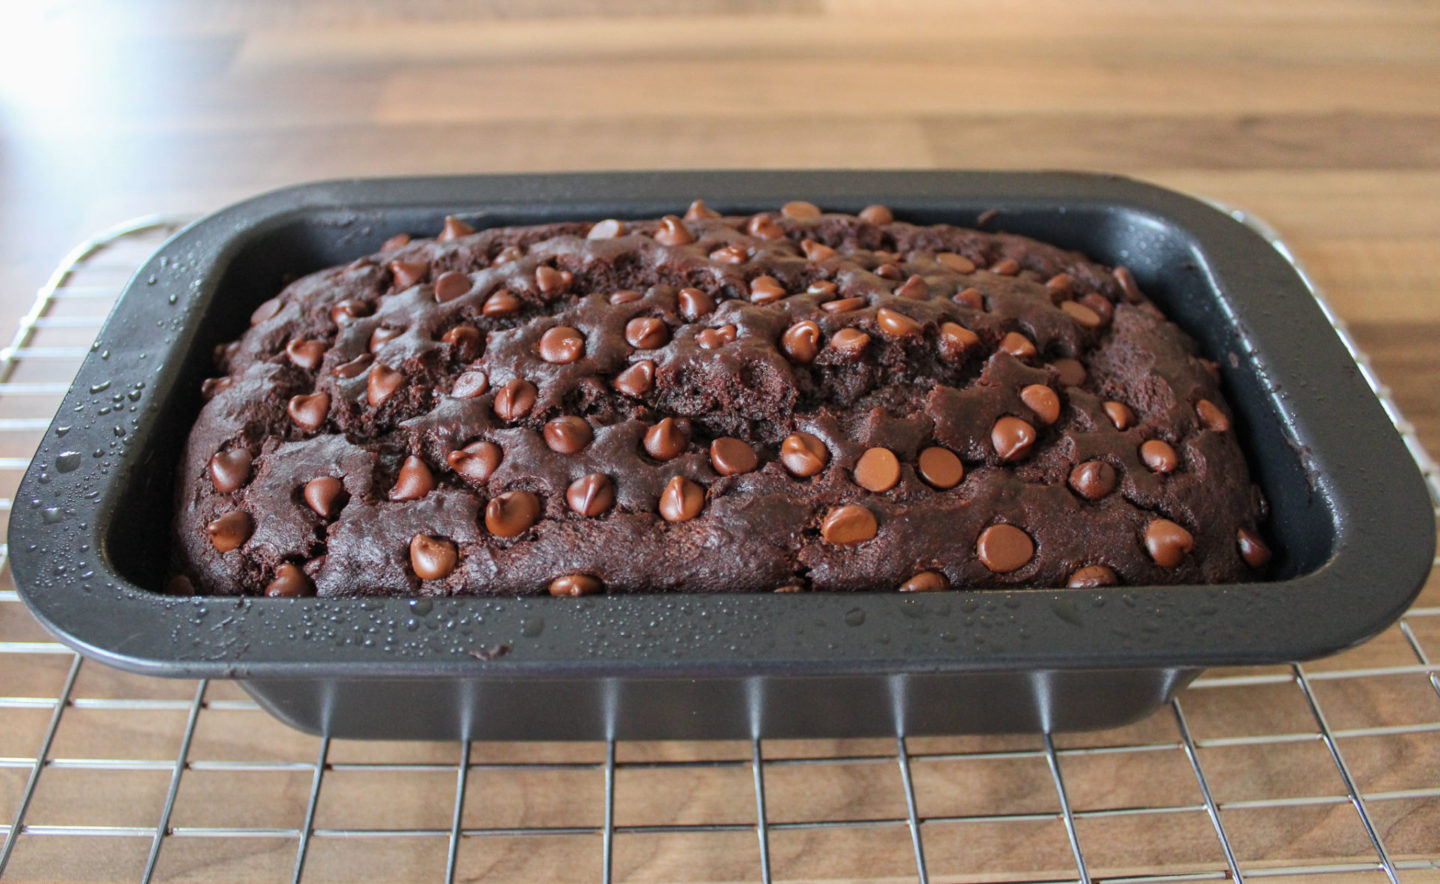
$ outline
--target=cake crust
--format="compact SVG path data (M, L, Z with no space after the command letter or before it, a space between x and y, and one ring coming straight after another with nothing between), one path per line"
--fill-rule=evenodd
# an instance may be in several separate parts
M177 482L176 567L201 593L341 596L904 589L1229 582L1254 578L1264 566L1263 501L1250 480L1213 363L1141 293L1128 273L1023 237L899 221L877 206L852 217L793 202L778 212L722 218L697 205L683 218L568 223L477 231L452 218L437 239L393 238L380 253L300 278L255 311L249 331L216 353L220 376L206 382L207 401L188 439Z

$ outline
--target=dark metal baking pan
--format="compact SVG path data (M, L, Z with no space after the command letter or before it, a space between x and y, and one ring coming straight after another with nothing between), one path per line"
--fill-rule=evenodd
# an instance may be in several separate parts
M16 583L37 617L80 652L124 669L163 676L237 678L263 706L298 728L348 737L509 739L847 736L1085 728L1119 725L1156 708L1207 666L1300 660L1349 647L1392 623L1417 593L1432 563L1435 523L1422 478L1397 433L1296 270L1265 239L1227 215L1190 198L1130 180L1079 174L907 172L684 172L337 181L285 189L227 208L192 225L163 247L129 284L78 375L21 486L8 538ZM1145 290L1218 361L1251 466L1273 509L1268 530L1278 553L1267 582L1231 585L935 593L650 595L512 599L243 599L164 596L175 468L216 344L238 336L253 308L293 276L369 254L394 232L435 232L452 212L478 227L604 217L642 217L680 210L696 196L727 212L750 212L799 198L845 212L882 201L907 221L974 224L984 212L991 227L1050 241L1132 269Z

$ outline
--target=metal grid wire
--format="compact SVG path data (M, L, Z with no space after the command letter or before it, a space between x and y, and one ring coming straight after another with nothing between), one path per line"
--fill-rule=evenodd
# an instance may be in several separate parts
M142 679L86 662L40 632L19 601L6 568L0 586L0 815L0 877L9 880L541 880L618 881L866 879L936 881L1180 881L1330 875L1332 880L1434 880L1440 873L1440 668L1425 649L1440 650L1440 579L1435 578L1397 626L1362 648L1316 664L1236 670L1200 679L1168 711L1132 726L1095 734L733 744L370 744L298 735L273 722L231 684ZM117 227L76 248L47 283L0 358L1 491L11 495L38 437L124 279L181 221L153 217ZM1382 385L1329 308L1325 308L1410 445L1440 501L1440 477Z

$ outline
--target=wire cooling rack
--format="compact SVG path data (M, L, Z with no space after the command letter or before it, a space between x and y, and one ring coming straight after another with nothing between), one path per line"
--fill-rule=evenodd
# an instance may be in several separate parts
M1434 574L1419 600L1397 625L1362 647L1312 664L1227 670L1198 680L1163 712L1126 728L1096 733L882 740L535 744L385 743L323 739L294 732L272 720L231 683L149 679L83 661L44 632L19 602L6 566L0 586L0 877L7 881L765 881L1193 881L1214 879L1440 881L1440 664L1440 580ZM8 518L19 477L111 302L136 267L182 222L154 217L123 225L77 247L56 271L0 356L0 518ZM1332 312L1331 317L1398 425L1440 501L1440 477L1386 391Z

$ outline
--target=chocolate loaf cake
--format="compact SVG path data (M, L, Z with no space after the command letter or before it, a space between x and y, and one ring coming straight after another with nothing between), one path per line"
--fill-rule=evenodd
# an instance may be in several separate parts
M916 226L875 205L852 217L800 202L751 216L722 217L697 201L683 217L474 230L452 217L436 239L391 238L378 254L301 278L255 310L245 336L221 349L178 474L176 586L204 593L297 596L958 589L1226 582L1255 578L1270 556L1259 531L1266 504L1251 482L1218 386L1218 368L1139 291L1130 273L1030 239L945 225Z

